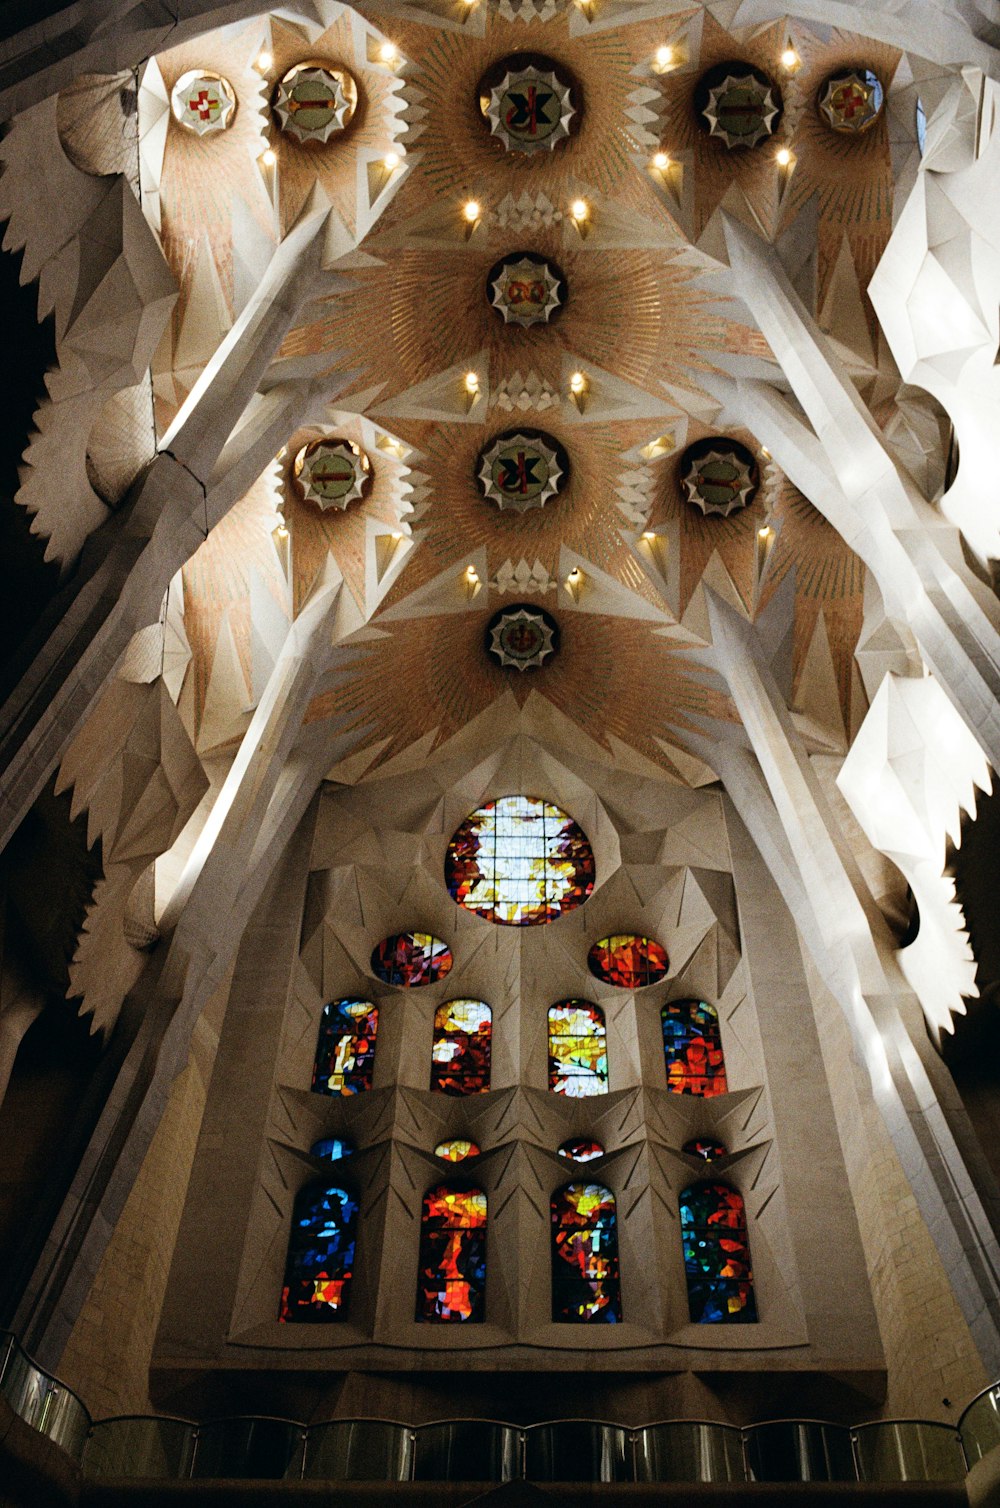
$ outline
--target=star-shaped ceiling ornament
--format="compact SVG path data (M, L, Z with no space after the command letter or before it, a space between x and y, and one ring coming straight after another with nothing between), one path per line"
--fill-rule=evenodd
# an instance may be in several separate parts
M711 137L718 139L729 149L752 148L774 135L782 113L782 100L777 86L761 71L745 63L733 62L718 65L702 77L695 91L695 102L701 124Z
M278 83L274 99L274 109L283 132L306 145L321 145L346 128L355 113L358 96L357 86L352 76L344 70L331 68L322 63L301 63L289 70Z
M210 70L188 70L179 77L171 92L171 107L174 117L181 126L200 137L226 130L232 124L236 111L236 95L228 80Z
M334 508L342 510L366 494L372 483L371 465L368 456L353 442L339 437L312 441L297 453L293 466L293 477L302 498L317 505L323 511Z
M871 69L861 67L835 73L826 79L819 90L816 103L821 119L836 133L846 135L862 135L875 125L882 112L884 104L884 89L878 77Z
M759 483L759 474L756 460L751 451L739 442L719 437L712 437L690 445L680 460L680 478L686 500L698 507L704 515L728 516L747 506L755 497Z
M532 153L551 150L570 136L578 115L573 85L550 58L514 54L492 68L479 85L480 107L494 137L509 151Z
M484 495L501 509L512 509L519 512L541 507L563 489L568 473L568 459L562 446L551 436L540 430L505 431L479 453L477 477Z
M496 613L487 624L485 640L488 653L501 667L521 671L540 668L548 657L558 652L559 628L554 618L540 608L526 604L515 604Z
M488 282L490 301L506 323L525 327L548 322L551 316L565 304L566 283L561 273L546 259L531 253L516 253L497 262L489 273Z

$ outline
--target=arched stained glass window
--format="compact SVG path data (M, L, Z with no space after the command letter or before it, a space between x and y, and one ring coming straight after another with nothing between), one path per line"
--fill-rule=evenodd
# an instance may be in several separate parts
M345 1139L337 1137L320 1139L312 1145L310 1152L313 1157L326 1161L338 1161L351 1155L354 1150L353 1145Z
M570 999L555 1004L548 1011L549 1085L553 1092L576 1098L606 1093L608 1088L608 1064L606 1031L603 1013L600 1008L584 1000Z
M480 1147L469 1139L455 1139L439 1143L434 1150L434 1155L450 1163L455 1163L480 1156Z
M588 963L591 973L602 981L627 990L636 990L659 982L668 975L669 965L666 949L654 939L636 934L615 934L594 943L588 954Z
M480 807L463 822L448 845L444 875L450 894L459 905L497 924L523 926L548 923L582 904L594 890L595 858L585 834L575 821L559 808L543 800L518 795L504 797Z
M371 956L371 968L376 977L390 985L403 988L410 988L434 983L449 974L454 961L450 948L441 940L425 933L409 932L387 937L375 947Z
M487 1091L490 1086L491 1048L491 1009L483 1001L460 999L444 1003L435 1013L430 1088L454 1096L463 1096Z
M295 1199L279 1315L282 1323L323 1323L339 1321L345 1318L354 1264L358 1205L354 1197L343 1188L314 1181L303 1188Z
M328 1003L323 1009L313 1070L312 1088L315 1092L333 1095L353 1094L371 1089L379 1008L367 1000L345 999Z
M696 1323L749 1323L757 1320L744 1200L737 1191L724 1183L706 1181L690 1186L680 1195L680 1219L691 1322Z
M423 1201L416 1313L417 1321L440 1322L482 1321L484 1314L486 1264L487 1195L478 1188L455 1188L443 1185L427 1191Z
M710 1005L694 998L668 1002L661 1011L668 1090L677 1093L708 1097L726 1093L728 1088L717 1011Z
M573 1138L564 1142L558 1149L559 1155L576 1162L587 1162L603 1156L605 1152L604 1147L595 1141L583 1138Z
M555 1322L578 1323L615 1323L621 1320L616 1207L614 1193L600 1184L572 1183L556 1191L551 1201L553 1256L552 1294L552 1317Z

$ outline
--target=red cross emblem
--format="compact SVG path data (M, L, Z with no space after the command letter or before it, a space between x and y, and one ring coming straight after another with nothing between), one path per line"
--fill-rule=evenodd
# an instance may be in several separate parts
M197 96L189 100L188 108L202 120L206 121L211 119L213 113L219 109L218 95L210 95L204 87Z

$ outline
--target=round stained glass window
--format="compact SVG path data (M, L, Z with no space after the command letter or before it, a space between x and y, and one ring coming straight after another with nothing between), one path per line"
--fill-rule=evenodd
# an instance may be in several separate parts
M480 807L463 822L448 845L444 874L450 895L459 905L496 924L522 926L547 923L583 904L594 888L595 858L586 836L574 820L556 806L542 800L519 795L504 797Z
M316 1158L327 1161L338 1161L351 1155L354 1149L351 1143L342 1138L336 1137L322 1139L313 1144L310 1150L310 1155Z
M728 1152L725 1145L711 1139L697 1138L685 1143L682 1149L684 1153L701 1159L710 1163L727 1156Z
M588 955L588 963L591 973L602 981L624 989L635 990L658 982L667 976L669 969L668 955L662 945L649 937L632 934L617 934L601 939L592 946Z

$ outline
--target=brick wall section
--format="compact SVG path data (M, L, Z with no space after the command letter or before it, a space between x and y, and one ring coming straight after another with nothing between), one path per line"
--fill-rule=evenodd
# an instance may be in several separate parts
M866 1070L854 1060L849 1032L839 1007L818 977L808 956L803 956L816 1010L817 1024L848 1174L857 1211L888 1368L888 1390L882 1417L917 1417L955 1422L970 1398L989 1382L933 1242L874 1102Z
M157 1412L149 1400L150 1360L200 1127L230 983L228 977L197 1025L188 1066L175 1080L166 1110L103 1259L94 1285L58 1367L61 1378L81 1395L95 1419L117 1414Z

